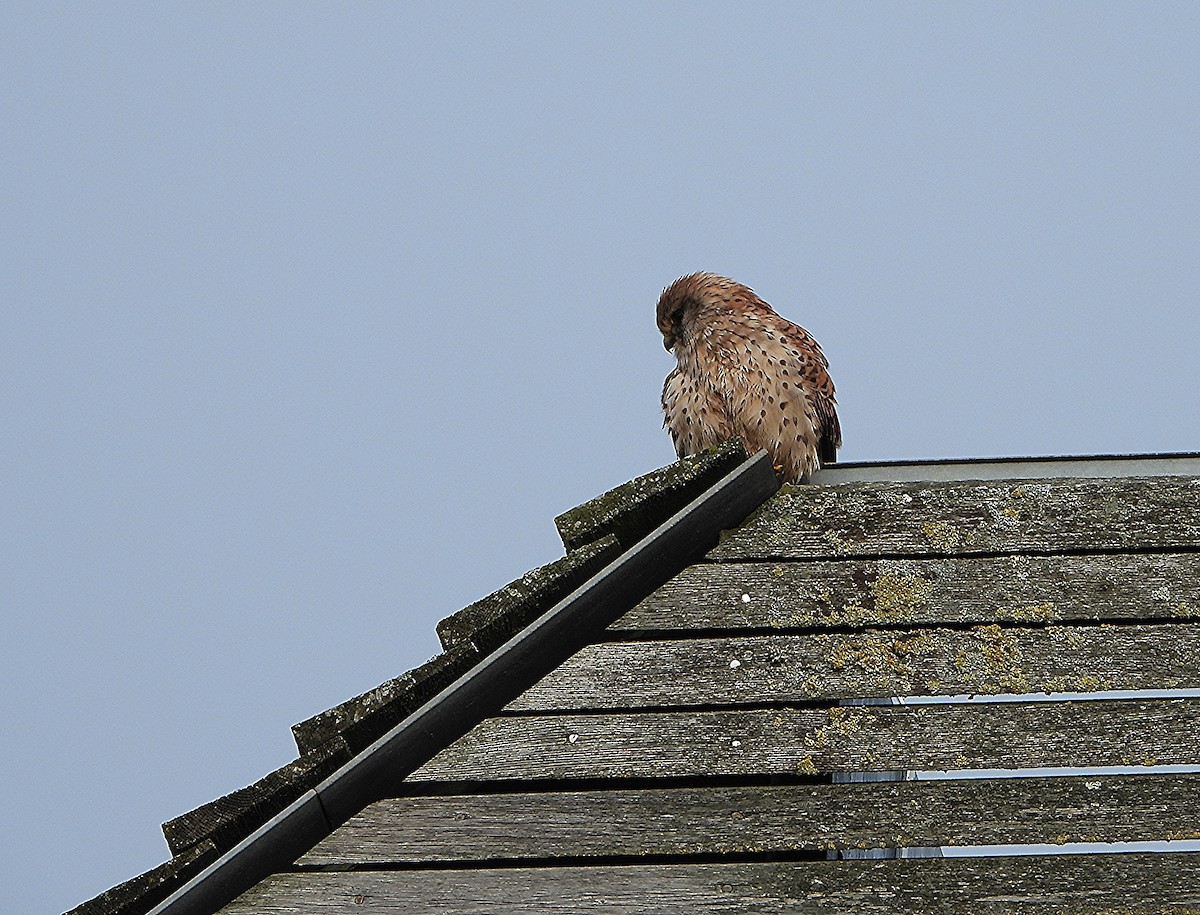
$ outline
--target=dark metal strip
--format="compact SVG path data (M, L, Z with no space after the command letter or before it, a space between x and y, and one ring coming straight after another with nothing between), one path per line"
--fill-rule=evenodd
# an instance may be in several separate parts
M288 865L367 804L386 795L387 790L481 720L495 712L673 574L700 557L715 543L721 530L738 525L780 487L769 457L762 451L740 465L531 624L519 632L340 769L226 853L147 914L154 915L209 915L272 873Z

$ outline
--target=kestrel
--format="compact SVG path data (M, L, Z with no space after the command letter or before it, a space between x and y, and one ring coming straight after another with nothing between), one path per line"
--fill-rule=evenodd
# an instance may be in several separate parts
M828 363L816 341L805 329L784 319L747 286L711 273L696 273L677 280L663 291L657 306L657 322L667 350L674 353L678 365L667 375L662 394L665 427L669 430L680 458L738 436L751 454L766 449L784 481L799 482L824 463L834 462L841 440L834 386L827 371Z

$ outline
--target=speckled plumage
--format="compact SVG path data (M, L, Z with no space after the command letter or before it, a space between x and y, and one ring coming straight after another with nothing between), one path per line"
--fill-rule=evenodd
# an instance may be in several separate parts
M714 274L698 273L683 277L665 289L657 305L657 322L667 349L675 354L678 364L666 377L662 395L665 423L680 458L738 436L751 453L766 448L785 481L799 482L822 464L834 461L841 442L834 387L827 370L828 363L815 339L801 327L782 318L747 286Z

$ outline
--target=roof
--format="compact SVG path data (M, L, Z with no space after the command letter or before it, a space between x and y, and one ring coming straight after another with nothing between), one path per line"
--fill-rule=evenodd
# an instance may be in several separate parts
M1164 770L1167 765L1200 768L1192 735L1199 724L1200 457L1188 455L835 465L804 485L779 488L767 459L727 445L631 482L556 519L568 553L438 624L445 652L421 667L294 727L299 759L249 787L164 824L172 859L72 911L91 915L292 910L314 902L360 911L354 900L412 911L525 911L545 905L690 911L810 904L814 911L865 911L865 900L956 913L986 905L996 887L1019 887L1021 898L1111 908L1118 904L1200 905L1194 852L876 860L939 848L1195 838L1197 775ZM952 778L904 780L904 774L937 771Z

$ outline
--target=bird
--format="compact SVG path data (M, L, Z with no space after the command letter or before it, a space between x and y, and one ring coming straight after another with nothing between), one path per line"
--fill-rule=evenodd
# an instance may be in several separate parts
M666 350L674 354L677 364L666 377L661 397L665 423L680 459L737 437L751 454L766 449L782 481L800 484L822 465L834 462L842 437L836 409L835 389L829 374L827 360L816 340L803 328L783 318L747 286L726 277L711 273L695 273L682 277L665 288L657 302L657 323Z

